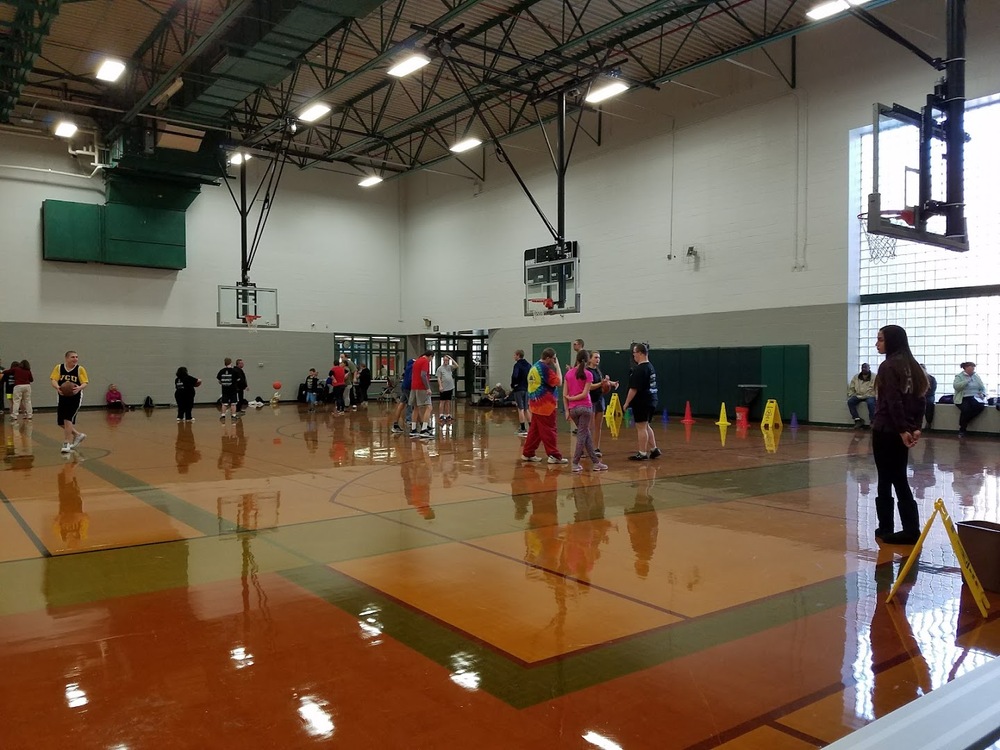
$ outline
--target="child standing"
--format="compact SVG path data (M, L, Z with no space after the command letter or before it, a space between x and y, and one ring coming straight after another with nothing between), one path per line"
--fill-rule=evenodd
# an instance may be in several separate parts
M602 462L594 447L591 431L593 412L590 391L601 388L602 382L594 382L594 375L588 368L590 356L586 350L582 349L577 352L576 365L573 369L568 371L565 380L565 394L568 410L567 417L577 425L577 441L572 462L572 471L582 472L581 457L586 450L592 462L592 471L605 471L609 467Z

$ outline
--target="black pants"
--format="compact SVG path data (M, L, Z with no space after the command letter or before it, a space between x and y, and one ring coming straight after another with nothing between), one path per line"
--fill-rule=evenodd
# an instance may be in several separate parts
M965 397L958 405L960 412L959 427L960 431L965 431L972 420L976 417L985 409L985 405L969 397Z
M174 393L177 406L177 418L181 419L192 420L192 410L195 398L194 393L186 393L178 391Z
M935 403L932 399L928 399L925 404L925 415L926 423L928 428L932 427L933 420L934 416L935 407Z
M335 385L332 389L332 397L335 403L338 412L343 412L345 409L344 393L346 385Z
M893 500L892 491L895 490L898 510L903 531L920 534L918 509L908 482L907 470L908 450L898 433L875 430L872 434L872 448L877 471L877 483L876 510L879 530L889 534L894 528Z

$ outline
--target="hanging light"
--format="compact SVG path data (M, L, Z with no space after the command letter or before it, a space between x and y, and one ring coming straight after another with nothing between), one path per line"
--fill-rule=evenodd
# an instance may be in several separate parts
M400 78L410 74L420 69L429 64L430 60L427 56L420 53L415 53L401 60L386 72L388 75Z

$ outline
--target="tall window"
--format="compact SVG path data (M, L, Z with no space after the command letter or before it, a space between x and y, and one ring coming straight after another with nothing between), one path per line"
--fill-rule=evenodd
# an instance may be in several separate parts
M938 396L947 393L962 361L976 361L978 372L992 393L1000 387L1000 337L996 334L1000 316L1000 250L1000 211L997 206L997 176L1000 172L1000 147L994 135L1000 131L1000 95L969 102L964 126L971 139L965 146L965 180L966 214L971 249L967 254L899 240L895 257L882 264L871 260L865 238L859 226L861 307L859 320L858 363L876 359L874 343L878 328L890 323L905 327L914 354L939 381ZM880 161L905 165L916 151L912 128L883 132L880 142ZM867 208L867 195L873 190L872 163L873 135L869 127L854 134L860 141L860 161L852 171L860 187L859 213ZM883 208L903 208L904 196L883 194ZM938 299L941 289L956 289L947 299Z

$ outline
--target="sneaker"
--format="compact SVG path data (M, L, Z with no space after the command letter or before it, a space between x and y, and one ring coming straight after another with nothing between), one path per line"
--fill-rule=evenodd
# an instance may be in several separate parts
M411 430L409 433L409 437L412 438L420 438L422 433L418 430Z
M194 422L195 420L195 418L191 418L186 421L190 422Z
M179 423L185 421L181 418L177 418L176 421Z
M528 433L527 430L520 430L515 434L520 437L527 437Z
M859 429L863 429L864 427L864 423L862 419L860 418L855 418L854 420L854 424L855 428Z
M219 420L222 422L224 422L226 418L226 413L225 415L224 413L220 415Z
M655 448L650 452L649 456L651 459L655 459L661 456L661 452L659 448Z
M522 461L526 463L537 463L541 462L541 458L537 456L531 455L533 456L522 456Z
M393 424L391 428L391 432L394 434L400 434L404 432L404 430L398 424L394 423Z
M607 471L609 467L605 463L599 462L592 466L592 471L598 472Z
M574 463L572 467L572 472L577 473L582 472L583 468L581 464L577 463Z
M435 435L430 429L419 432L419 438L423 439L435 440Z
M594 454L599 458L603 457L603 454L601 450L599 449L595 449Z
M87 435L83 433L77 433L72 444L71 448L75 448L78 446L86 439Z
M628 460L633 461L642 461L649 460L649 456L646 454L640 452L636 452L635 454L628 456Z
M66 454L70 453L72 449L71 445L68 443L64 443L61 449L61 453Z
M549 464L565 464L570 463L568 459L564 457L558 457L550 455L547 460Z

